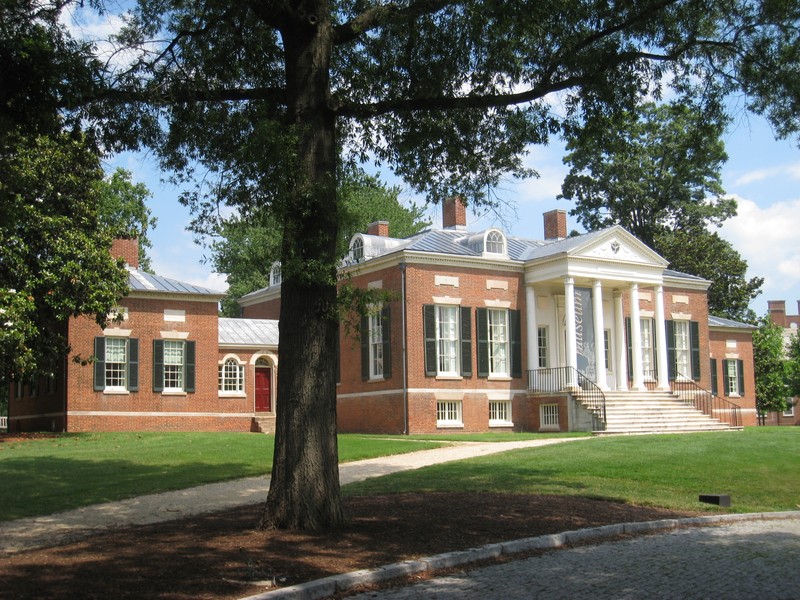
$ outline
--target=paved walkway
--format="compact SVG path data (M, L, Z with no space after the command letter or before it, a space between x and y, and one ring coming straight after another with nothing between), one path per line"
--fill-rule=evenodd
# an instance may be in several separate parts
M51 515L0 523L0 552L14 552L56 545L84 538L101 531L135 525L158 523L265 501L270 479L265 476L205 485L187 489L138 497L126 500L95 505ZM340 482L344 484L401 471L419 468L435 464L502 452L519 448L541 446L571 441L583 441L591 438L551 438L553 439L492 443L465 443L428 450L340 464Z
M712 527L682 529L620 541L551 552L547 554L429 580L412 586L354 596L357 600L414 600L480 598L486 600L505 600L539 598L569 598L573 600L667 599L794 600L800 597L800 512L794 519L741 521Z

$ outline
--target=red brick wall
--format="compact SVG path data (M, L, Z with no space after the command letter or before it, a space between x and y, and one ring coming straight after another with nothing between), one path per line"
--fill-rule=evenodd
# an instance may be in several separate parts
M126 298L120 304L128 309L128 319L119 324L110 326L131 330L131 338L139 338L139 391L121 395L93 391L93 371L91 365L82 366L71 361L68 365L67 386L69 405L68 427L70 431L96 430L177 430L234 429L249 431L253 405L247 398L220 398L218 392L218 322L216 301L198 302L184 299L144 298ZM153 339L162 339L161 331L188 332L187 340L196 342L195 392L181 395L171 395L153 391L152 377L153 363ZM70 336L73 354L86 358L93 354L94 338L102 333L100 328L88 318L82 317L70 321ZM185 310L185 322L164 321L164 309ZM218 418L219 413L243 413L241 418Z
M262 319L279 320L280 316L280 298L270 301L242 307L242 317L245 318Z
M116 258L123 258L127 264L134 268L139 268L139 245L138 238L124 239L126 238L117 238L112 242L111 255Z
M744 426L753 426L757 424L754 371L752 336L750 332L737 332L715 329L710 330L710 355L707 361L710 370L710 358L716 359L718 375L718 396L741 407ZM723 362L728 355L743 361L744 393L743 397L730 397L725 395ZM706 389L711 389L710 383ZM731 342L730 347L727 342Z

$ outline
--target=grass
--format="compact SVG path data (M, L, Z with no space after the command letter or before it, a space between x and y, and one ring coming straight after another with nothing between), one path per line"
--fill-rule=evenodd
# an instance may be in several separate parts
M732 498L732 512L795 510L800 506L800 428L761 428L725 433L597 438L540 448L526 449L376 478L344 487L348 495L443 491L483 491L586 496L682 510L704 510L712 508L697 501L700 493L729 493ZM107 433L99 434L73 434L19 443L0 443L0 521L47 514L81 506L208 483L269 473L272 459L273 436L217 433ZM341 435L339 441L340 462L431 448L450 441L504 441L549 437L536 434L478 434L474 435L398 436Z
M800 446L800 428L763 428L749 428L742 432L597 438L574 443L516 451L453 463L449 463L352 484L343 489L350 495L440 491L475 492L501 492L566 495L611 499L635 504L665 507L680 510L709 510L713 507L698 502L698 495L705 493L726 493L731 495L733 512L796 510L800 507L800 460L796 451Z
M0 442L0 520L10 520L28 516L43 515L92 504L244 477L264 475L271 470L274 436L233 433L88 433L70 434L16 443ZM339 439L340 462L414 451L441 446L440 442L371 436L341 435Z

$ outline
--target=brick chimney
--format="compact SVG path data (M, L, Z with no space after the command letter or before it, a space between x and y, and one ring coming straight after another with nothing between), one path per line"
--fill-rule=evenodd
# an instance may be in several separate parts
M771 321L775 324L781 327L786 327L786 317L785 300L770 300L768 303L768 313Z
M389 237L389 221L377 221L369 224L367 230L367 234L370 235L384 237Z
M121 258L130 266L137 269L139 268L139 245L138 238L117 238L112 241L111 253L114 258Z
M567 215L566 210L559 209L555 209L543 214L544 222L544 234L545 240L550 240L565 239L567 236Z
M443 200L443 229L449 229L466 230L466 207L462 198L457 196L451 196Z

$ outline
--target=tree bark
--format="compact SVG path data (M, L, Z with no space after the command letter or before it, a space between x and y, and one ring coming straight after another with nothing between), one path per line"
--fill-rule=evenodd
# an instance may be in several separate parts
M327 1L301 2L281 31L285 50L290 126L296 136L296 167L283 215L282 277L275 449L270 488L262 521L263 527L321 530L343 522L339 481L336 418L335 344L338 333L337 293L336 286L338 214L336 194L337 151L334 114L329 107L329 73L332 33Z

